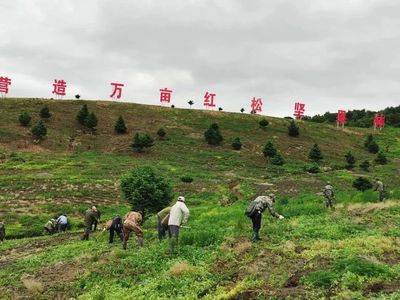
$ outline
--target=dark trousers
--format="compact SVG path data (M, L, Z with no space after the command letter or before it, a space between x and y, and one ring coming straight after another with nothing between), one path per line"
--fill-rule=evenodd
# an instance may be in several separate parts
M89 238L89 234L90 234L93 223L93 222L89 223L86 223L85 225L85 229L84 234L81 239L84 240L88 240Z
M157 215L158 223L158 234L159 240L161 240L165 237L167 230L168 232L169 237L171 237L170 232L168 228L168 227L163 226L161 221L162 221Z
M5 237L5 229L3 228L1 229L0 230L0 241L4 241Z
M177 241L179 234L179 226L173 225L169 225L168 227L169 233L169 237L171 238L175 238Z
M383 201L384 199L384 191L378 191L379 193L379 201Z
M92 231L96 231L97 230L98 220L95 220L90 226L90 230Z
M121 227L119 227L111 226L110 229L109 243L113 243L115 231L117 233L120 238L121 242L123 239Z
M59 224L57 225L58 227L58 232L65 232L67 228L67 225L69 224Z
M251 217L252 222L253 226L253 231L257 233L258 233L261 227L262 214L257 212L255 212Z

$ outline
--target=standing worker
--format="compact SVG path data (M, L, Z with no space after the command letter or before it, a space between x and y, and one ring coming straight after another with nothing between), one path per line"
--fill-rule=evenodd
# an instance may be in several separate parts
M143 217L143 213L142 211L136 212L132 211L125 215L123 223L123 249L125 249L126 250L129 237L130 233L133 231L135 234L137 238L139 246L142 247L143 245L143 232L140 226L142 225L144 221Z
M253 230L252 241L255 242L261 240L259 236L259 231L261 227L262 213L267 209L272 216L280 219L284 219L284 217L274 211L273 205L276 199L275 195L271 193L269 196L260 196L251 202L248 208L245 213L249 217L251 218L253 226Z
M97 213L97 208L94 206L93 206L85 212L85 230L84 234L81 239L84 240L88 240L89 238L89 234L91 230L93 224L96 222L98 214Z
M384 199L384 185L382 181L380 181L377 177L375 180L375 186L374 191L378 191L379 195L379 201L383 201Z
M323 192L325 204L326 208L333 208L333 200L335 196L334 193L333 188L329 181L328 181L326 186L324 188Z
M165 237L166 233L168 230L168 224L169 216L171 209L171 207L167 207L158 212L157 215L158 235L160 241Z
M65 232L67 228L68 224L68 220L66 215L64 213L57 218L56 223L58 232Z
M185 199L183 196L179 196L176 203L171 207L170 214L168 222L168 226L170 238L170 249L171 253L174 253L177 242L178 244L179 231L181 224L182 224L186 223L190 214L189 210L186 205L185 203Z
M0 240L2 243L5 239L5 225L4 221L1 221L0 224Z

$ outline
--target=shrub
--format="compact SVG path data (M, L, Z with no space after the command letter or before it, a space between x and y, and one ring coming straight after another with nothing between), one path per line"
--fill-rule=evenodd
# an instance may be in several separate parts
M193 182L193 178L191 176L187 175L186 175L184 176L183 176L180 178L182 182L189 183Z
M246 110L243 108L241 108L240 111L242 113Z
M368 151L371 153L375 154L379 152L379 148L378 144L374 141L373 141L369 143L368 147Z
M354 179L352 186L358 190L363 191L365 191L372 188L373 186L371 182L367 179L363 177L358 177L355 181Z
M354 168L355 162L356 162L355 158L352 154L350 150L345 156L347 164L346 168L350 169Z
M389 273L391 271L386 266L374 263L361 258L355 257L351 257L353 258L348 258L342 259L336 262L334 268L336 271L343 272L347 271L360 276L375 277L381 276Z
M372 135L368 135L364 143L364 145L367 149L369 145L370 144L373 140L374 142L373 137Z
M235 137L237 138L234 138L231 145L234 150L240 150L242 146L242 144L239 137Z
M98 121L96 116L95 113L91 112L92 113L89 113L85 120L85 126L93 131L97 130L95 128L97 125Z
M321 172L320 168L318 164L314 164L310 166L306 166L306 168L305 168L307 172L314 174L319 173Z
M159 128L157 132L157 136L158 135L160 139L162 139L166 136L166 132L163 128Z
M131 205L133 210L141 210L147 213L156 213L167 206L168 206L173 197L171 185L161 175L157 174L154 168L147 166L144 167L136 168L126 175L121 179L121 189L124 196Z
M360 167L363 171L367 171L365 172L369 171L370 164L368 160L363 161L360 165Z
M26 112L25 112L21 114L18 119L21 125L26 127L27 126L30 124L31 120L31 116Z
M282 155L278 153L272 158L271 163L274 165L280 166L284 164L284 160L282 156L280 156Z
M309 153L309 159L313 161L317 162L323 158L321 151L318 145L316 144L314 144L314 145L311 149Z
M218 108L219 111L223 111L223 108L221 107Z
M306 285L309 285L315 287L321 287L327 289L328 289L338 282L339 276L337 273L330 271L320 270L311 273L302 278L301 279L300 281Z
M387 164L387 159L385 155L381 150L377 155L376 160L375 158L375 162L382 165Z
M46 119L50 118L51 116L51 114L48 107L46 106L44 106L40 111L40 117Z
M47 135L47 129L43 123L41 122L43 121L40 121L32 127L31 130L32 135L37 138L42 139Z
M219 130L219 126L215 123L214 123L205 131L204 135L207 142L211 145L220 145L220 144L223 140L223 138Z
M81 109L78 113L76 119L77 117L77 120L81 125L85 125L85 121L89 114L89 112L86 104L84 104Z
M268 120L264 119L263 119L259 121L259 127L263 129L265 129L269 124Z
M81 96L78 94L76 94L75 97L78 101L79 100Z
M149 148L153 146L154 145L154 141L149 135L145 133L145 134L136 133L133 139L133 143L130 145L131 147L132 148L138 152L143 152L145 148Z
M277 150L276 149L271 141L268 141L264 147L263 152L264 156L267 157L271 158L273 157L277 154Z
M294 121L291 121L289 126L288 127L288 135L292 137L295 137L299 136L299 128L295 123Z
M125 124L124 120L122 116L119 116L119 117L116 122L114 128L114 132L118 134L123 134L127 133L127 128Z

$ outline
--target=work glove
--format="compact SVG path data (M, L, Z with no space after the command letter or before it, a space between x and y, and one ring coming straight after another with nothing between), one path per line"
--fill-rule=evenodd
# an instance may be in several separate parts
M284 216L280 215L279 218L280 220L284 219Z

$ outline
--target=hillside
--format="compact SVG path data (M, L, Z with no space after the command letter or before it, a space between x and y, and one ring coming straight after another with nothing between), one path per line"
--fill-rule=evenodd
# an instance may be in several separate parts
M28 298L57 299L161 299L266 299L339 297L336 299L391 298L400 297L397 291L400 285L399 217L400 129L387 127L380 132L362 128L338 129L330 125L299 121L300 137L292 138L286 133L289 120L266 117L269 123L266 129L259 128L258 122L263 116L97 101L23 99L0 99L0 219L6 221L8 240L0 245L0 296L5 299ZM119 243L109 246L105 233L88 242L79 241L84 212L90 205L97 205L103 213L103 221L118 213L122 215L129 211L129 205L120 197L119 178L131 169L143 165L152 165L173 184L176 196L184 195L191 210L190 228L181 231L179 255L172 256L167 253L167 241L158 242L155 219L151 217L145 223L145 248L139 249L132 238L125 252ZM278 197L276 209L287 218L277 221L265 212L261 232L263 240L255 244L250 243L251 221L242 214L247 203L257 195L275 191ZM33 139L28 128L19 125L18 116L27 111L32 117L32 125L39 120L39 111L46 104L53 116L45 123L49 135L40 143ZM387 201L376 204L377 194L371 190L359 193L351 185L358 176L382 179L387 189ZM43 236L43 225L49 218L65 212L71 220L71 231L66 234ZM97 131L93 134L76 122L76 115L84 103L98 116ZM143 153L132 152L129 146L136 132L147 132L155 138L155 146ZM387 165L374 164L375 155L365 149L364 140L371 133L389 160ZM266 141L272 141L287 162L282 166L274 166L261 154ZM204 140L204 132L213 122L218 124L224 138L223 146L208 146ZM329 179L336 190L336 210L326 211L320 191ZM308 152L315 142L320 146L324 158L319 164L322 172L313 175L305 170L315 165L308 160ZM114 123L121 114L129 130L127 135L114 135ZM352 171L346 170L344 156L349 150L356 158L356 166ZM240 151L232 150L231 141L239 136L244 146ZM369 172L361 171L358 165L366 159L372 164ZM166 140L157 139L156 132L161 126L167 131ZM193 184L183 183L180 179L184 174L194 178Z

